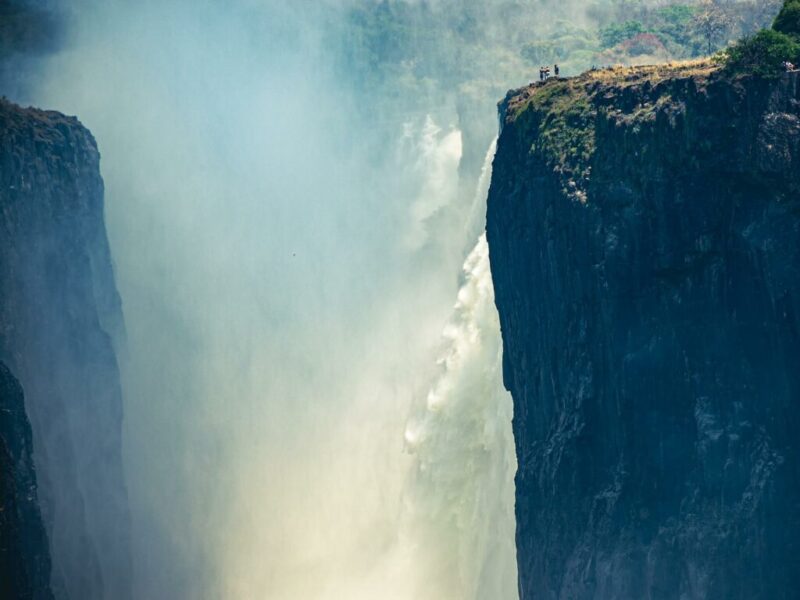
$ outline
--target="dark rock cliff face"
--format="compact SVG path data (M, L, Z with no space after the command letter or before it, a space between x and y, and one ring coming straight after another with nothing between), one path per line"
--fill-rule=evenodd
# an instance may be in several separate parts
M112 338L122 336L122 320L103 220L103 185L99 173L99 154L91 134L75 119L51 112L20 108L5 101L0 102L0 322L0 357L20 380L33 431L34 458L39 479L39 496L53 560L53 587L57 597L81 600L96 598L123 599L130 596L129 521L121 458L122 407L119 376Z
M693 67L605 71L512 92L503 105L503 122L489 199L488 230L493 276L504 341L504 377L515 403L514 427L519 463L516 506L520 587L522 599L800 598L800 195L800 95L796 73L771 81L751 79L729 80L708 64Z
M20 385L4 364L0 363L0 598L27 600L51 600L50 582L51 564L47 538L44 529L37 500L36 479L32 456L32 431L25 412L23 394Z

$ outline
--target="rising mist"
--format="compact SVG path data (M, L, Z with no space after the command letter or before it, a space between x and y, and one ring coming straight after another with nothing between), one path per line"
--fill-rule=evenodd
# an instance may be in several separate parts
M426 418L433 448L419 449L407 441L407 423L440 377L437 359L453 341L441 335L458 295L461 264L479 234L469 226L479 172L460 174L463 141L454 100L399 110L338 75L327 32L341 11L322 4L312 8L242 2L232 8L209 3L87 4L75 7L66 47L47 61L41 84L31 93L37 103L80 115L99 141L106 189L106 218L128 335L118 341L125 399L124 454L133 530L134 598L447 598L486 597L488 585L513 595L514 579L510 402L500 389L497 320L470 325L490 328L468 344L485 345L487 381L453 393L473 395L464 407L488 405L468 414L470 458L443 453L447 438L462 435L456 414L437 440L436 418ZM420 470L431 472L436 484L421 481Z
M122 373L124 404L124 465L132 525L133 597L144 599L281 599L514 600L517 596L513 479L516 465L511 428L512 404L501 382L501 341L484 231L486 202L497 133L496 101L510 88L530 82L539 63L561 62L565 75L587 69L597 57L637 61L600 29L635 16L649 27L668 26L658 1L450 0L281 2L274 0L135 2L19 0L0 3L0 83L12 99L76 114L97 138L105 187L105 218L126 325L113 335ZM693 57L699 39L679 43L681 27L647 61ZM773 17L756 2L730 2L758 23ZM55 572L78 546L65 542L53 558ZM94 530L112 531L114 525L95 513L87 516Z

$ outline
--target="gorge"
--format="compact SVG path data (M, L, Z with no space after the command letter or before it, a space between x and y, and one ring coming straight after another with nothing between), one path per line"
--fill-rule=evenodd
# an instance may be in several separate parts
M800 473L795 435L800 387L800 209L800 78L797 72L732 72L719 57L648 66L589 69L589 58L613 56L632 45L599 46L637 26L614 21L618 3L486 0L279 2L75 2L15 0L0 7L0 88L0 105L0 598L55 600L557 600L794 598L799 587ZM675 47L695 8L644 2L636 16L664 51L691 52L699 37ZM563 51L563 77L517 87L497 102L507 88L531 80L533 60ZM725 4L768 24L778 10L738 0ZM49 15L37 36L25 32L40 11ZM16 23L26 49L6 51Z

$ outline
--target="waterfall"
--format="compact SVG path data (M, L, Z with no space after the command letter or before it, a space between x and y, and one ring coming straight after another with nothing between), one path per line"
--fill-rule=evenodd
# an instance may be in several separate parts
M491 180L492 170L492 166L497 146L497 138L495 138L490 145L485 157L479 177L476 190L467 220L467 226L466 230L469 236L470 243L477 238L485 231L486 223L486 203Z
M73 51L53 58L39 101L80 116L91 127L103 154L107 224L128 335L122 367L125 409L124 457L132 524L135 598L231 598L237 600L506 600L515 596L511 403L501 385L501 348L485 239L480 236L494 150L490 149L473 198L461 195L462 136L452 99L401 114L390 102L362 103L362 90L330 69L326 55L286 44L280 35L247 36L252 14L215 5L183 11L167 2L118 8L99 4L87 17L118 25L83 29ZM282 4L266 2L266 23L283 23ZM305 14L296 16L300 31L308 30ZM86 94L86 72L98 83Z
M495 306L487 240L483 232L463 265L463 279L451 317L442 334L442 347L437 363L438 371L421 406L409 420L405 433L406 449L416 458L406 492L403 535L425 559L419 563L431 573L422 577L422 582L436 582L436 589L413 590L414 598L447 598L471 600L516 598L516 560L514 542L514 494L513 477L516 470L516 457L511 429L512 401L502 382L502 345L498 316ZM472 211L484 215L495 142L487 154Z
M445 600L514 600L518 599L514 510L514 476L517 465L511 424L513 403L502 382L502 344L490 270L488 246L485 233L479 234L461 269L461 283L436 349L430 353L436 363L402 430L404 455L411 460L404 468L405 482L399 489L393 486L383 503L384 512L399 511L385 546L375 545L372 558L355 565L345 543L349 533L342 540L343 568L322 587L314 589L313 597L322 599ZM427 120L424 127L413 134L412 147L427 157L428 170L416 172L421 179L420 197L412 204L411 217L419 217L416 207L435 200L443 208L456 198L434 200L425 198L430 192L455 191L444 179L456 177L452 161L454 131L444 132ZM471 207L471 214L452 224L463 232L484 217L495 143L489 148ZM429 345L427 326L409 337L418 351ZM410 372L403 389L418 387L420 367ZM353 419L363 423L364 408L350 408ZM427 222L423 219L413 222L418 231L425 231ZM382 487L398 473L386 473ZM364 449L371 453L381 450L378 445ZM395 504L394 492L400 496L399 509ZM442 171L443 159L452 167ZM422 313L419 318L430 320L430 315ZM379 529L373 529L373 536L378 538Z

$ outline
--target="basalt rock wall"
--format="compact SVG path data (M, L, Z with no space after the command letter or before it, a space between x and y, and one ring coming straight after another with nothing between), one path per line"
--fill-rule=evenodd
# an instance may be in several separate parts
M721 598L800 598L800 195L800 98L797 73L772 80L728 76L709 63L684 66L594 71L571 80L555 80L511 92L501 105L502 124L488 204L488 239L504 344L504 379L515 400L514 428L519 464L516 482L517 543L521 599Z
M51 564L48 543L41 517L37 496L36 476L32 456L32 432L25 410L22 390L18 382L4 364L0 363L0 598L23 600L53 600L50 586Z
M120 303L115 284L103 216L103 184L99 171L99 155L93 136L75 119L54 112L20 108L4 100L0 104L0 358L20 381L33 433L33 453L39 484L39 498L53 562L53 587L56 597L83 600L102 598L124 599L130 596L129 520L121 457L122 403L114 340L120 341L123 333Z

